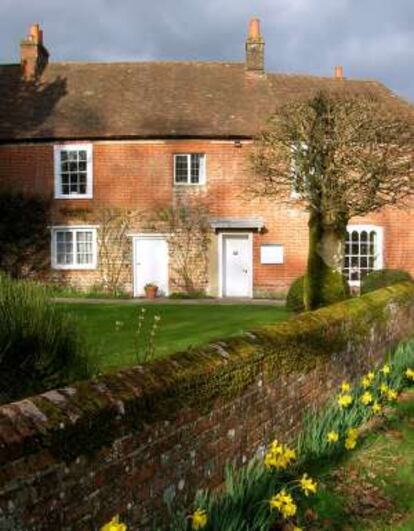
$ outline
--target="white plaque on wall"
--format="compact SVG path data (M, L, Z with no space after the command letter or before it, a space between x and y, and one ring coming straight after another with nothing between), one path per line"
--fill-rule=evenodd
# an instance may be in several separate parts
M283 245L279 244L263 244L260 249L261 263L264 264L283 264L284 260L284 249Z

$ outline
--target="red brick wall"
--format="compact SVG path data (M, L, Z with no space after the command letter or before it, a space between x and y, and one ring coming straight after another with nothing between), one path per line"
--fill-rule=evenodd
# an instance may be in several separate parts
M171 498L182 507L190 507L196 489L217 486L223 481L225 463L229 461L239 465L260 453L273 437L286 442L299 430L303 413L324 403L344 379L356 380L368 369L379 364L387 350L412 332L414 324L414 287L407 284L397 286L333 306L285 322L255 330L255 335L235 337L193 351L184 357L180 353L145 367L138 367L0 407L0 528L50 531L63 530L93 530L118 513L131 529L150 529L154 519L167 516L166 499Z
M93 148L94 195L92 200L54 200L54 219L57 224L77 220L79 209L90 209L93 221L93 209L103 205L133 208L147 212L161 205L172 204L174 198L188 194L198 196L207 202L213 215L220 217L235 217L242 218L263 217L265 224L265 232L254 235L254 286L256 292L285 292L294 278L301 275L305 269L307 249L307 216L296 200L290 205L283 205L275 199L254 199L246 194L246 187L250 181L247 156L250 145L246 144L237 149L232 142L206 141L177 141L153 142L95 142ZM0 146L0 182L9 182L19 188L40 193L53 194L53 144L28 144L15 146L9 145ZM414 274L414 208L402 210L388 208L381 213L350 221L378 224L384 228L384 266L392 268L403 268ZM207 172L207 186L193 188L173 187L173 154L179 152L206 152ZM280 265L260 265L260 247L261 243L282 243L285 249L285 263ZM98 275L92 273L56 272L53 276L80 277L87 284Z

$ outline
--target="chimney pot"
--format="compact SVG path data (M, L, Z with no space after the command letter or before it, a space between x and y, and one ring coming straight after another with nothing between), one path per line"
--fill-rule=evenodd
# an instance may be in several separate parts
M342 80L344 79L343 70L343 66L341 65L336 65L335 67L334 78L338 80Z
M248 38L254 40L256 40L260 38L260 19L254 17L250 19L249 24Z
M252 72L261 74L264 73L264 41L261 35L260 26L260 19L254 17L249 20L248 35L245 46L246 54L246 70Z

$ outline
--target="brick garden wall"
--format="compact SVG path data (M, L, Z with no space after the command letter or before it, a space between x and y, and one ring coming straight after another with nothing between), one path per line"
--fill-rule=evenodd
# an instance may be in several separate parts
M285 441L297 434L304 413L323 404L343 379L355 380L366 370L380 363L385 353L414 331L414 285L406 283L391 287L274 325L264 326L244 335L175 355L147 366L133 368L0 407L0 528L34 530L93 530L119 512L132 530L150 529L155 517L166 516L166 500L171 498L181 506L190 506L196 488L217 486L222 482L225 463L230 461L240 466L260 451L274 436Z

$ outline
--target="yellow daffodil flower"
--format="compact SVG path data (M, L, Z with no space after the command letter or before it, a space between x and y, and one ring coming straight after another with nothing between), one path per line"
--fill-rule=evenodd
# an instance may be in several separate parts
M361 401L364 405L368 405L372 403L373 401L373 397L371 393L367 391L361 396Z
M267 468L284 469L288 467L296 458L296 452L288 447L284 445L279 443L275 440L270 446L264 457L264 464Z
M327 434L327 441L330 443L334 443L338 441L339 437L338 433L333 431L332 431Z
M357 439L349 438L348 437L345 441L345 447L347 450L351 450L354 449L357 443Z
M368 378L372 381L373 381L375 377L375 373L373 371L369 371L367 374L367 378Z
M381 394L387 394L389 390L389 388L387 384L383 383L382 383L380 387L380 390Z
M414 370L410 368L407 368L406 373L405 371L405 376L409 379L413 380L414 382Z
M281 513L284 518L287 518L295 515L297 507L293 500L292 496L285 491L283 488L279 493L273 496L269 501L270 506L272 509L276 509Z
M205 527L207 523L207 514L205 510L201 509L197 509L191 516L192 524L192 529L197 530L201 529Z
M376 400L372 406L372 410L374 414L377 414L381 412L382 408L380 404L379 404Z
M354 449L357 443L358 435L358 430L354 428L349 428L347 431L347 437L345 441L345 448L348 450Z
M342 382L341 387L341 392L344 393L349 393L351 388L350 384L347 382Z
M396 400L398 397L398 392L392 389L389 389L387 393L387 396L389 400Z
M390 366L388 365L390 364L384 364L383 368L382 366L381 372L385 375L386 375L390 374L391 370Z
M371 386L372 384L372 379L370 379L367 375L361 378L361 384L365 389Z
M340 406L345 408L351 405L353 400L352 396L348 394L343 394L338 397L338 403Z
M112 518L112 519L109 523L105 524L101 529L101 531L125 531L127 530L127 526L119 521L119 516L117 515Z
M305 494L307 496L311 493L316 493L317 489L317 482L315 481L311 478L305 473L299 481L301 489Z

